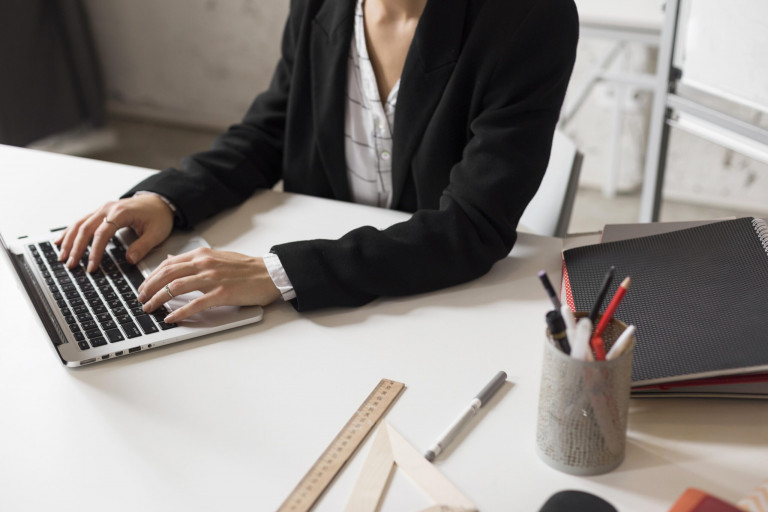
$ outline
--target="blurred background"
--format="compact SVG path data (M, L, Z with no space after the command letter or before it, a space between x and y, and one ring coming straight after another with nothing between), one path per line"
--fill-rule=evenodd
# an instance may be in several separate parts
M158 169L177 165L184 155L207 148L215 135L240 119L257 93L267 86L278 57L281 35L290 0L5 0L0 8L0 143L21 146ZM638 215L659 38L664 14L659 0L576 0L583 25L577 59L560 125L585 155L569 233L600 230L605 223L636 222ZM672 128L661 220L685 220L747 215L768 216L768 165L684 132ZM761 114L748 111L743 113L762 123Z

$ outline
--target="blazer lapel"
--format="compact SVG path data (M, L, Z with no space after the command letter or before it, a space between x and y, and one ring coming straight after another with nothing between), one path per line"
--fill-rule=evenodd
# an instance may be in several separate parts
M313 114L314 128L317 140L320 158L336 198L342 200L349 201L351 197L347 180L345 160L344 137L345 94L347 83L347 63L353 28L353 21L355 0L345 0L340 2L325 1L313 21L310 46Z
M410 163L426 127L442 95L443 90L452 73L461 49L467 4L468 0L429 0L427 4L418 25L404 65L397 101L393 137L393 197L392 206L397 209L407 178L411 170Z

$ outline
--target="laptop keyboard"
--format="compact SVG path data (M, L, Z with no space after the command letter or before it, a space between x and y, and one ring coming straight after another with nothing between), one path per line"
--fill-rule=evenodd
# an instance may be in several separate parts
M129 264L125 258L125 250L119 242L115 241L105 252L100 267L93 273L87 273L88 250L83 256L79 265L70 270L58 260L59 250L50 241L28 246L43 277L80 349L85 350L177 327L162 321L169 312L164 306L150 314L144 313L134 291L143 282L144 277L136 266Z

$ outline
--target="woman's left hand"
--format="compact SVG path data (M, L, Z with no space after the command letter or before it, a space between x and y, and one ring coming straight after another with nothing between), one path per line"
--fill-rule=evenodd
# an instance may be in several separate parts
M181 295L194 291L199 291L204 294L166 316L165 322L176 323L196 313L215 306L230 305L267 305L281 296L268 273L262 258L247 256L239 253L220 251L207 248L201 248L178 256L170 256L140 285L138 299L142 304L145 312L152 312L171 299L165 287L168 286L173 296Z

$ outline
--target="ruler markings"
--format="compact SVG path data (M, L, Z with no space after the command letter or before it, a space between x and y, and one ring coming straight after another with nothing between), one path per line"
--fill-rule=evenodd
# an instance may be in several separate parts
M405 387L403 383L398 382L387 379L382 379L344 426L279 508L277 512L304 512L309 511L344 465L351 457L379 420L383 417Z

